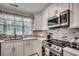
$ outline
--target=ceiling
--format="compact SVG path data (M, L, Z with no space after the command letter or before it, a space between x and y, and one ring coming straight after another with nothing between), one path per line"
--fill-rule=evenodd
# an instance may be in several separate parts
M34 14L43 10L50 4L48 3L13 3L11 4L18 5L18 7L11 6L10 3L0 3L0 7L3 8L10 10L18 11L26 13Z

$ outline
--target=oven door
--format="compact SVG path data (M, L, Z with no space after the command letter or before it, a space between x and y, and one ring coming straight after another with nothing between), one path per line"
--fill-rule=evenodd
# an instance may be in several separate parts
M53 50L50 50L50 52L51 54L49 55L54 56L62 56L62 54Z
M50 56L57 56L57 55L50 51Z
M70 15L70 11L68 10L65 11L60 14L60 25L63 26L68 26L69 25Z
M51 52L46 46L45 48L45 56L58 56L58 55L54 53L56 52Z
M45 48L45 56L50 56L50 52L48 48L46 46Z

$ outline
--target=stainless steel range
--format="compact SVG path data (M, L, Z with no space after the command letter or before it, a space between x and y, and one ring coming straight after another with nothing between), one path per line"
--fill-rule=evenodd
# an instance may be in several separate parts
M50 40L51 41L46 40L42 41L43 50L46 50L44 51L43 51L43 55L52 56L63 56L63 49L62 51L63 47L64 47L68 44L67 43L63 41L54 39Z

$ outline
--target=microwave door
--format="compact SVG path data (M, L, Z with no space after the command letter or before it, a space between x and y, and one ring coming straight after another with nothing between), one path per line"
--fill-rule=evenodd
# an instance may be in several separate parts
M59 17L58 17L48 20L48 27L56 27L60 26L60 24Z
M61 26L65 26L69 25L69 19L70 15L69 17L69 11L67 10L66 12L65 10L62 14L61 12L60 19Z

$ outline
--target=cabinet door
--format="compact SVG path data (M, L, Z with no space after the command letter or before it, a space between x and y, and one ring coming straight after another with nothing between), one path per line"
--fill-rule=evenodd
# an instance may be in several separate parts
M42 26L41 28L42 24L42 17L41 13L38 13L34 15L34 30L41 30Z
M58 6L58 12L60 13L68 9L69 9L69 3L59 3Z
M69 20L71 20L70 25L71 28L79 28L79 3L72 3L74 4L70 4L71 9L72 13L71 12L72 18Z
M47 19L48 21L48 8L46 9L42 12L42 29L44 30L48 30Z
M73 18L74 26L78 26L79 28L79 4L74 3L72 7L73 9Z
M1 43L1 56L13 56L12 47L13 49L13 43L12 42L10 43Z
M71 2L70 7L70 28L72 28L74 24L73 15L73 4Z
M42 45L40 40L34 40L32 41L33 43L33 52L36 53L38 53L41 57L42 53Z
M23 56L23 41L17 41L19 42L14 42L14 56Z
M27 40L23 42L24 44L24 56L28 56L32 54L32 46L30 40Z
M58 4L56 3L52 4L48 7L48 17L50 17L55 16L58 12Z

